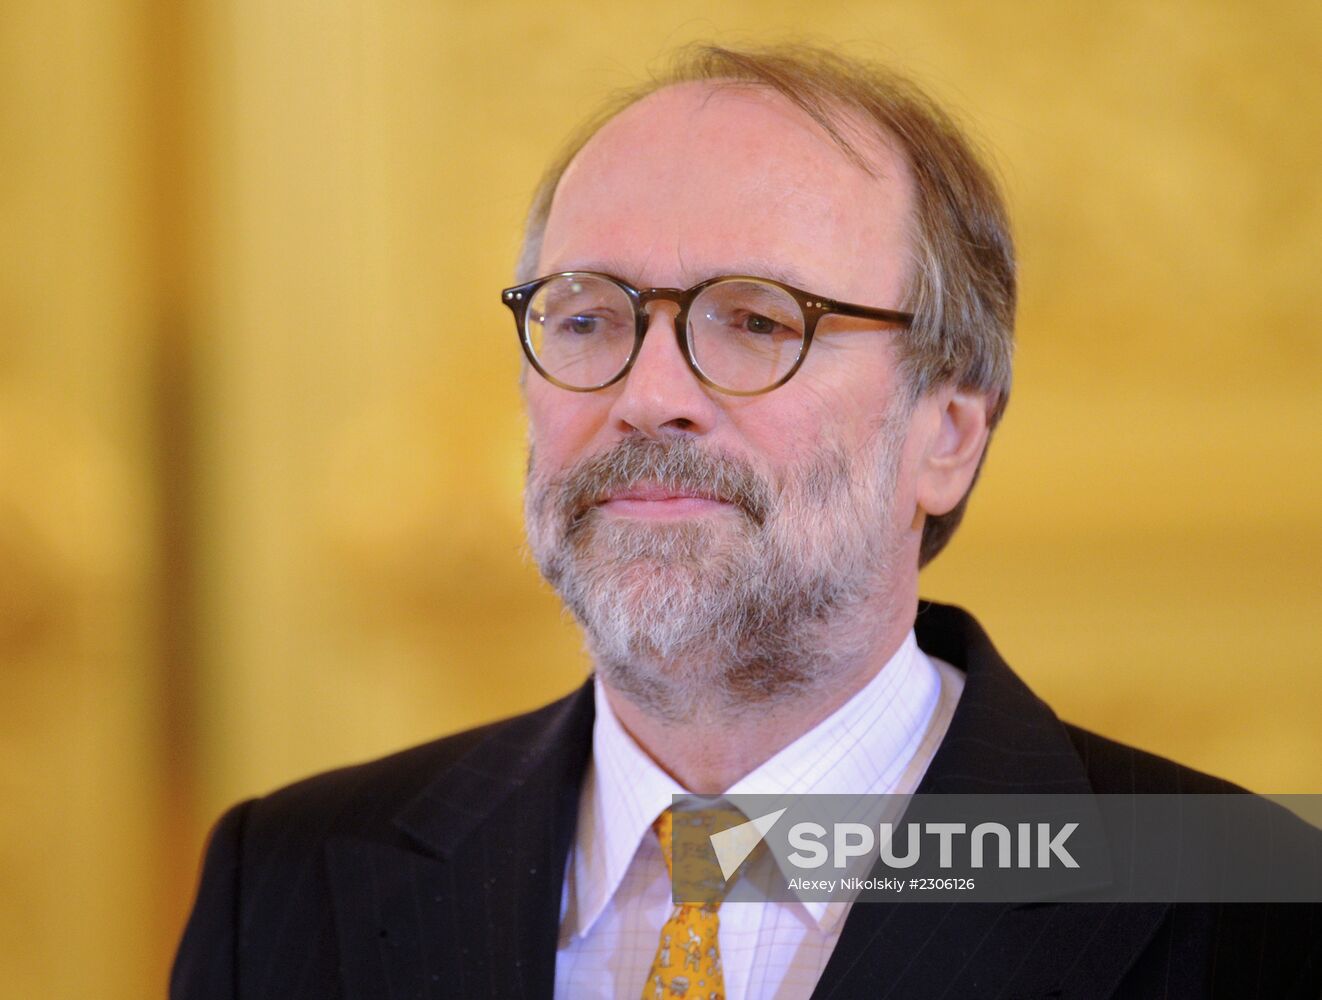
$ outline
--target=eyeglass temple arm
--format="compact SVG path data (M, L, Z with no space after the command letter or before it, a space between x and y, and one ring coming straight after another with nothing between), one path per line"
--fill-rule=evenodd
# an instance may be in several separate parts
M843 315L860 318L875 319L907 327L913 322L914 315L910 313L869 306L838 302L824 299L821 303L823 313Z

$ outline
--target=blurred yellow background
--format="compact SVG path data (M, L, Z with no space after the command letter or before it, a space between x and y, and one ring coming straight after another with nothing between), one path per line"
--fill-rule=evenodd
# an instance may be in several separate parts
M0 751L0 996L110 999L158 996L191 895L205 830L224 805L302 776L540 704L574 686L585 672L577 636L522 554L520 499L523 451L516 341L496 293L510 277L525 202L544 163L583 113L684 41L810 38L908 69L973 124L1000 164L1013 206L1024 265L1017 388L964 529L924 579L926 595L968 605L1017 668L1066 718L1267 791L1322 791L1322 673L1316 632L1322 607L1322 401L1322 83L1322 7L1315 3L752 2L462 3L454 0L6 0L0 37Z

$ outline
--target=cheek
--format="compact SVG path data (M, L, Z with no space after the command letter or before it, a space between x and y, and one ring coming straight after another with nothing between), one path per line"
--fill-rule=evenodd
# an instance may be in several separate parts
M529 384L525 396L529 427L529 439L539 470L555 472L582 457L602 420L600 402L589 394L574 394L550 386Z
M793 464L827 445L838 447L847 454L859 454L865 449L882 417L882 390L873 382L847 386L835 381L797 376L791 383L765 396L751 397L736 418L751 448L769 456L778 464Z
M820 442L824 433L830 433L832 429L822 426L822 412L796 392L791 400L786 386L767 395L748 397L731 397L726 404L732 436L737 442L735 449L763 469L778 469L793 466Z

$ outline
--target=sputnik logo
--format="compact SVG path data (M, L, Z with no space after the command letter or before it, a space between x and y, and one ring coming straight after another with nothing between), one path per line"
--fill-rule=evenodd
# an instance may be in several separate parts
M788 809L782 808L712 835L709 838L721 869L723 879L728 880Z

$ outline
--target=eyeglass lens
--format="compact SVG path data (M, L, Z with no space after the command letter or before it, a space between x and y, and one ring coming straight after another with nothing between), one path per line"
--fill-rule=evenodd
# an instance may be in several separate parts
M791 370L802 352L805 323L796 299L774 284L749 279L728 279L709 285L695 298L689 309L685 334L690 355L704 376L717 386L739 392L755 392L773 386ZM560 382L578 388L592 388L609 382L627 365L634 346L636 323L633 302L623 289L607 279L590 275L563 275L547 280L530 299L525 322L528 341L542 369Z

